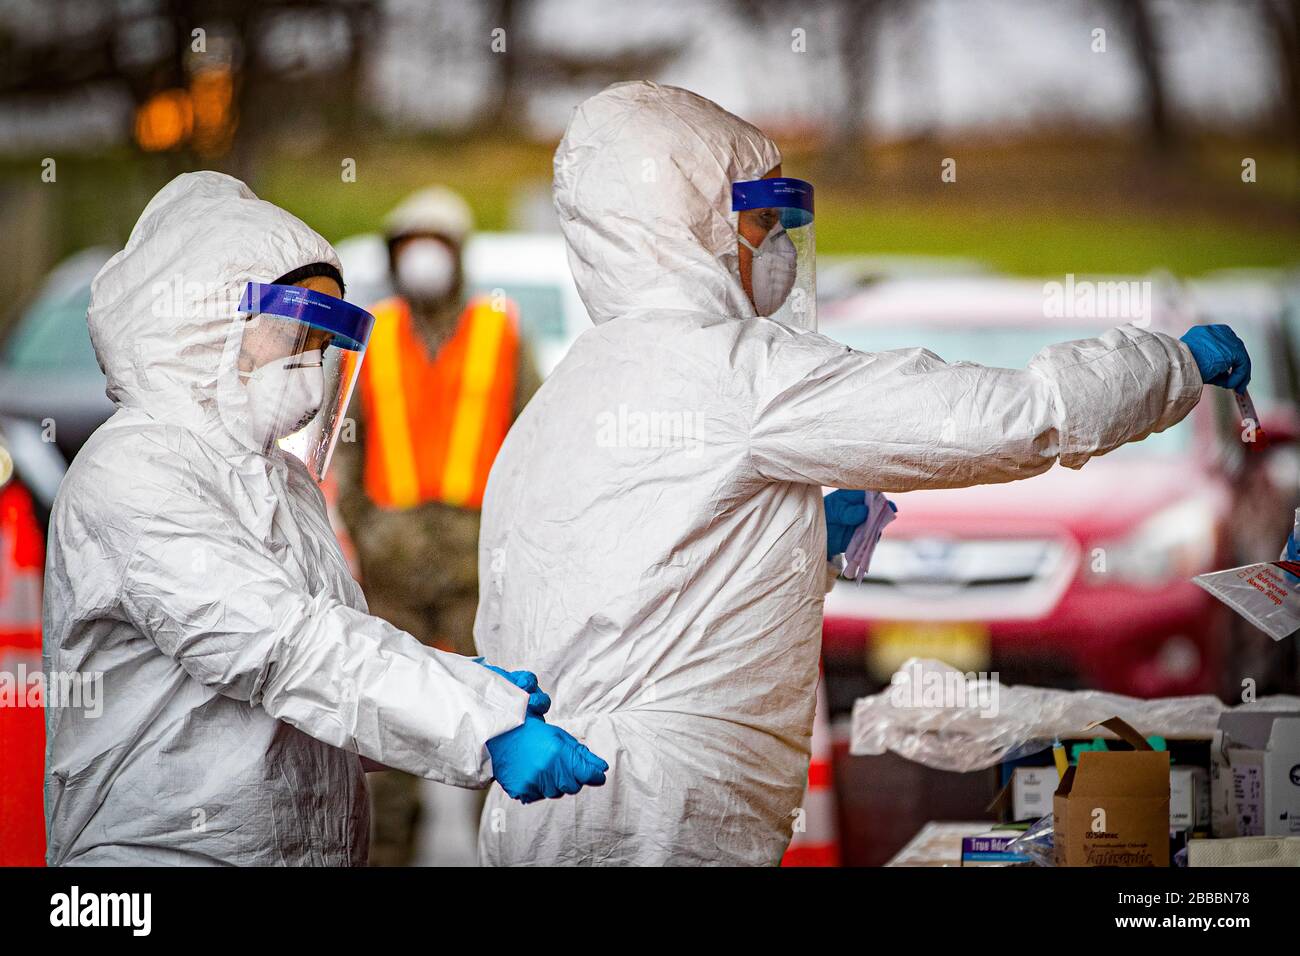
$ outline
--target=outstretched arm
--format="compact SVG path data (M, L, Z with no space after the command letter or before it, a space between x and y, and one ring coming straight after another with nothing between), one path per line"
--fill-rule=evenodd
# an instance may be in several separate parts
M1024 370L996 369L963 362L949 364L924 348L868 354L850 349L819 335L773 335L756 345L761 351L750 439L752 461L757 472L767 479L896 492L1012 481L1043 472L1059 459L1065 467L1080 468L1088 459L1176 424L1197 404L1204 383L1188 347L1164 334L1122 325L1095 339L1061 343L1042 350Z

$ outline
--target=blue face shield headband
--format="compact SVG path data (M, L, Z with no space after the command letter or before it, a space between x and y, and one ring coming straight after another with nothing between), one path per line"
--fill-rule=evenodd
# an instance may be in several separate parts
M369 312L343 300L326 294L298 286L250 282L245 288L238 311L242 313L271 315L300 322L333 334L332 345L352 351L364 351L375 320Z
M751 209L774 208L780 213L782 226L787 229L801 228L811 223L814 217L814 190L812 184L796 178L780 177L732 183L732 210L738 212Z

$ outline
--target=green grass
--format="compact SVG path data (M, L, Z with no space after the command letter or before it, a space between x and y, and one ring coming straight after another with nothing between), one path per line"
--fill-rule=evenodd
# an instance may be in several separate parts
M876 156L875 181L858 187L824 184L818 191L818 248L823 253L950 255L980 260L993 268L1017 274L1144 272L1158 267L1189 276L1228 267L1289 265L1300 262L1300 231L1294 153L1230 144L1206 148L1166 173L1161 166L1133 167L1130 147L1049 142L897 147ZM506 229L511 205L524 190L549 187L552 147L542 144L422 139L379 142L363 153L320 144L307 151L269 153L259 161L249 182L262 197L291 210L331 240L378 228L384 214L413 189L439 181L461 190L475 209L481 229ZM51 196L44 247L57 257L94 242L122 243L148 197L181 168L178 157L141 157L124 148L102 156L60 158L58 185L39 183L39 158L0 161L0 180ZM942 186L937 182L937 157L951 150L962 157L960 185ZM1239 181L1240 155L1255 155L1260 164L1260 183L1244 188ZM788 174L815 176L816 157L792 157ZM342 182L340 161L347 155L357 160L357 182Z
M1225 215L1220 205L1202 210L1184 200L1169 209L1143 201L1128 206L1115 198L1116 158L1104 152L1099 163L1075 153L1068 202L1059 202L1040 178L1019 189L1015 147L984 158L979 170L985 183L1000 178L1014 184L997 190L964 182L960 192L940 188L891 190L832 188L818 192L818 249L825 253L949 255L980 260L995 269L1023 275L1096 272L1145 272L1158 267L1189 276L1232 266L1286 266L1300 261L1300 229L1255 223L1249 216ZM549 186L551 150L544 145L491 142L445 143L436 142L395 142L358 159L357 183L341 183L337 156L286 157L265 165L255 185L261 195L292 210L332 239L375 228L384 214L408 192L430 182L443 182L462 191L474 207L482 229L505 229L511 203L523 188ZM1296 184L1274 172L1292 168L1285 155L1262 155L1259 201L1284 205ZM1236 175L1236 151L1228 147L1208 155L1201 167L1184 175L1204 175L1206 169L1230 183ZM1109 198L1092 206L1077 199L1088 191L1087 174Z
M876 253L946 255L976 258L993 268L1017 274L1144 272L1161 267L1177 274L1195 275L1216 269L1243 266L1280 266L1299 262L1297 235L1276 230L1266 231L1204 217L1181 216L1153 219L1147 216L1085 215L1022 207L990 209L975 205L870 205L836 198L819 201L817 224L818 250L827 253Z
M546 146L474 141L466 143L411 142L391 144L356 157L356 182L342 181L342 155L278 158L262 166L254 183L259 195L297 214L332 241L354 233L377 230L384 215L413 190L437 182L461 191L474 209L479 229L498 230L508 227L510 206L522 185L549 183L551 150Z

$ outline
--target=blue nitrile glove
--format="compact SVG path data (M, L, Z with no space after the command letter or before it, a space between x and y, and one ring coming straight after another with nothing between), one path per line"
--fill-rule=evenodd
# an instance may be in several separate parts
M852 490L836 490L824 497L824 509L827 528L827 553L828 561L845 552L857 527L866 522L868 515L868 509L865 503L865 492Z
M486 745L491 758L494 777L509 796L526 804L544 798L557 798L565 794L576 794L584 786L602 786L605 782L605 773L609 768L607 763L562 729L530 716L519 727L489 740Z
M1293 561L1300 561L1300 546L1298 546L1296 541L1294 531L1292 531L1288 537L1284 556L1284 560ZM1283 571L1289 583L1293 585L1300 584L1300 578L1289 572Z
M474 661L505 678L513 684L529 693L529 697L527 711L528 715L540 718L548 711L551 704L550 696L540 689L536 675L529 671L507 671L497 666L487 663L483 657L477 657Z
M1218 324L1193 327L1180 338L1192 353L1204 383L1240 391L1250 382L1251 364L1244 343L1227 325Z

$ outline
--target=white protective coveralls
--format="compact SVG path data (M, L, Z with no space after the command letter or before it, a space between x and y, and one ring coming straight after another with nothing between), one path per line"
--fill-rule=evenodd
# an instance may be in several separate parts
M484 741L522 723L528 695L468 658L435 651L368 613L330 529L321 493L299 461L277 450L269 457L250 452L228 432L214 403L219 359L246 282L269 281L307 264L339 262L329 244L301 222L228 176L207 172L178 176L149 203L126 244L94 280L88 322L116 411L77 455L58 494L51 521L45 586L44 667L47 675L102 675L102 717L70 704L49 707L45 800L49 864L365 864L368 844L367 793L359 754L393 767L461 786L482 786L492 773Z
M787 844L807 779L826 569L822 485L893 492L1009 481L1038 474L1059 460L1068 467L1177 423L1196 404L1203 384L1191 353L1174 338L1128 326L1043 350L1024 371L947 363L921 348L866 354L756 316L739 280L731 183L761 177L781 161L777 147L757 129L687 91L639 81L611 87L578 107L555 157L555 199L576 281L595 326L580 336L510 431L488 481L480 543L481 597L475 632L479 650L502 667L530 666L553 697L553 718L611 763L607 786L566 801L519 807L493 786L480 827L480 858L490 864L777 864Z

